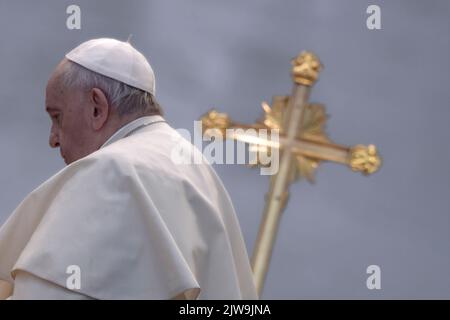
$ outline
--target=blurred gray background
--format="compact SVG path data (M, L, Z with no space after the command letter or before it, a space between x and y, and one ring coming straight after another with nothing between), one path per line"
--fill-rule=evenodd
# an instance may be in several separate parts
M58 152L48 147L49 119L44 111L44 91L49 74L65 53L83 41L96 37L113 37L124 40L133 33L132 43L147 56L155 71L157 79L157 97L164 108L167 120L176 128L193 129L193 121L212 107L228 112L234 119L253 123L261 114L260 101L270 101L272 95L291 93L290 60L303 49L314 50L326 66L312 94L312 100L326 104L330 116L326 129L333 141L347 145L375 143L384 159L383 168L373 176L365 177L341 165L326 163L319 168L315 186L303 181L292 186L290 201L282 219L263 298L270 299L335 298L450 298L450 153L449 140L450 62L450 2L446 0L422 1L301 0L163 1L34 1L0 0L0 223L4 222L21 200L32 190L64 166ZM242 227L249 255L253 248L268 188L268 177L241 165L215 165L232 198ZM366 9L371 3L381 6L382 30L366 29ZM81 30L68 30L66 9L71 3L81 6ZM381 290L368 290L366 268L373 264L381 266Z

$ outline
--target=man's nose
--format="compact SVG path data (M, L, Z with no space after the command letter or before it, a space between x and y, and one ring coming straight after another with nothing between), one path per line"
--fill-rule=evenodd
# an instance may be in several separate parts
M59 145L59 139L57 135L53 132L51 132L50 135L49 140L49 144L51 148L54 148L59 147L60 143Z

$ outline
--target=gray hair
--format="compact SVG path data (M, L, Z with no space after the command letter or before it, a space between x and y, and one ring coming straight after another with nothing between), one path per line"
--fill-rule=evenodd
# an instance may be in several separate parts
M109 102L116 110L120 116L130 114L147 115L162 114L162 110L152 94L92 71L80 65L69 60L65 59L61 67L60 82L66 88L74 88L82 90L89 90L93 88L98 88L102 90Z

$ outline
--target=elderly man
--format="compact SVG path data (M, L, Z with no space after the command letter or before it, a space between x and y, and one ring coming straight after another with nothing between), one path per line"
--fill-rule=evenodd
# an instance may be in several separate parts
M86 42L69 52L55 70L48 83L46 93L46 109L51 119L50 146L59 149L67 166L36 189L26 197L0 230L0 294L11 299L257 299L247 253L237 219L231 201L218 176L207 163L181 164L173 160L173 150L182 148L186 153L199 152L167 124L155 99L155 81L153 71L145 57L128 43L110 39L95 39Z

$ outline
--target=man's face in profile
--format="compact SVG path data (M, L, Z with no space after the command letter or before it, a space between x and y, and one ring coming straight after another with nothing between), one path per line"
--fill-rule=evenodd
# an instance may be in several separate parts
M79 90L70 90L64 87L60 80L60 75L61 63L50 78L47 85L46 92L46 110L51 119L51 127L49 141L50 146L53 148L59 147L61 155L67 165L89 154L87 146L88 139L88 128L87 121L83 106L84 100L83 93Z

